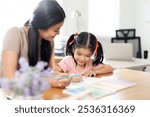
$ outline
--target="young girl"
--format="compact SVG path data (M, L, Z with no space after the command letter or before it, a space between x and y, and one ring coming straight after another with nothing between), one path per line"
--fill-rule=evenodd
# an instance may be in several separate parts
M86 32L82 32L78 35L79 34L75 34L71 35L67 42L66 47L66 55L68 55L61 60L55 68L55 70L59 71L60 72L66 72L70 74L70 75L75 74L79 74L82 76L96 76L97 74L101 74L108 73L113 71L113 69L111 66L104 64L103 63L103 59L104 59L102 46L100 43L93 34ZM80 81L80 79L76 79L76 81Z

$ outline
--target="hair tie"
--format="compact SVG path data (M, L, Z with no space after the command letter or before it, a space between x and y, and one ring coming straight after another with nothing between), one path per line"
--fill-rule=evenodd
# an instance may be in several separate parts
M68 44L71 45L72 45L77 37L78 35L77 31L74 35L74 39Z
M96 41L96 47L94 52L97 57L97 51L99 47L98 41Z
M74 35L74 39L76 39L78 35L77 31Z

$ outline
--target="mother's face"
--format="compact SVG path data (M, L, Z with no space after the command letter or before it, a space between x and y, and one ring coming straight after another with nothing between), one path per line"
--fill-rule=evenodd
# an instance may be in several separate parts
M63 21L59 23L50 27L47 29L41 29L37 30L39 31L39 34L40 38L50 41L58 34L59 34L60 29L64 23L64 21Z

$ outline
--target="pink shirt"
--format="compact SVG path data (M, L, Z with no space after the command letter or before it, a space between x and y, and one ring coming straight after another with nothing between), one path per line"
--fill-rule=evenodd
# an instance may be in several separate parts
M88 72L93 69L92 60L89 61L86 65L85 69L80 73L77 72L76 69L76 64L72 56L67 56L63 58L58 64L62 69L64 72L68 72L70 75L73 74L79 74L84 75L83 74Z

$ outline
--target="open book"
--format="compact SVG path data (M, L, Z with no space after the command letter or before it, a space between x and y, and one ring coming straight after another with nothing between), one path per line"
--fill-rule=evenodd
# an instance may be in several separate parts
M89 77L87 82L85 78L84 81L84 83L80 82L78 86L78 84L77 82L75 86L73 85L72 85L66 89L62 91L65 93L71 95L68 99L98 99L102 97L110 95L116 93L121 90L131 87L136 85L136 83L127 81L126 80L122 80L113 78L99 79L97 77L97 81L96 79L94 79L95 81L94 82L90 81L91 79L92 81L92 78L89 80Z
M82 77L82 80L79 82L71 82L69 86L65 87L68 89L72 88L70 89L75 88L76 88L80 87L91 84L97 82L101 80L100 78L92 77Z
M116 92L122 90L136 85L136 83L134 82L132 82L124 80L112 78L113 79L106 79L93 83L90 84L91 86L104 89L109 90Z
M98 99L105 96L115 93L114 91L107 90L100 88L98 88L88 85L84 86L83 86L75 88L65 89L63 92L72 96L66 99L72 99L87 100L94 99Z

